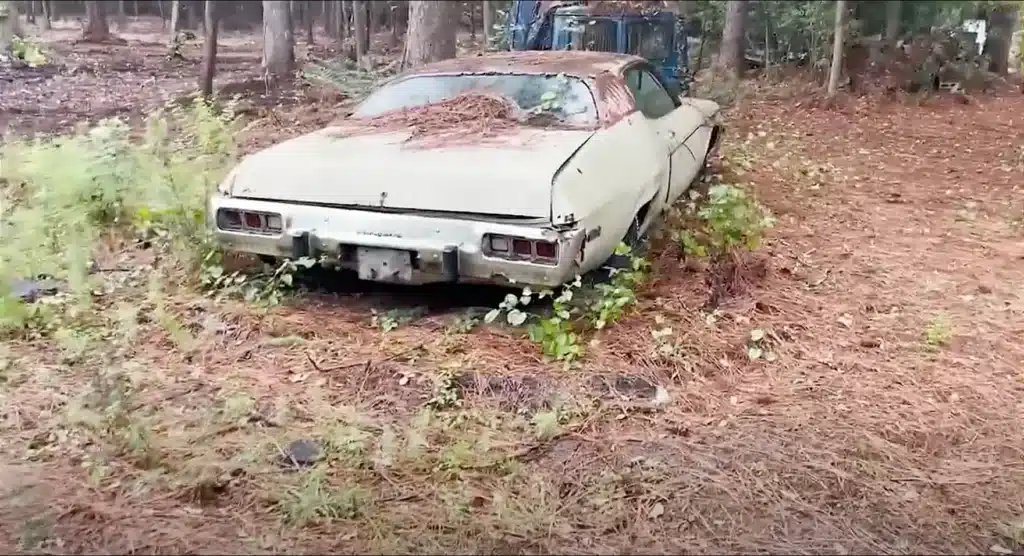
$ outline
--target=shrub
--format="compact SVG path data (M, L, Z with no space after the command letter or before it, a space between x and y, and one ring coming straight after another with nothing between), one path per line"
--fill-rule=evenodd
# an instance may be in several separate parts
M13 279L44 275L66 281L71 292L87 303L91 293L90 270L97 243L110 231L130 231L171 255L171 260L185 267L195 267L213 251L206 225L205 210L207 197L236 159L234 115L230 110L221 113L199 99L189 106L172 106L150 117L141 138L133 138L129 127L120 120L105 120L93 128L68 137L10 141L0 149L0 311L15 308L5 294Z
M706 257L717 260L735 252L755 249L760 245L764 231L774 225L774 219L768 211L741 187L733 185L715 185L710 188L699 209L695 203L691 212L696 222L688 229L679 232L678 240L684 253L691 256Z

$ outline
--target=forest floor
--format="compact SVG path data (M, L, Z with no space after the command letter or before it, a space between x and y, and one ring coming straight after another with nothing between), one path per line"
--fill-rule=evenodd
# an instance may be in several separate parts
M468 553L1010 553L1024 538L1024 327L1024 200L1024 94L977 96L968 105L937 97L919 103L850 98L833 108L762 93L745 98L730 113L724 156L733 161L732 178L748 183L779 219L761 250L770 260L769 276L710 314L701 311L708 294L700 273L682 268L672 247L653 252L653 276L634 314L601 333L577 370L544 362L529 339L498 327L476 326L464 310L466 293L374 289L361 294L307 293L270 312L182 293L166 302L183 324L185 339L145 321L132 330L133 357L113 368L42 340L8 342L0 356L0 499L0 547L36 552L179 553L463 552ZM159 39L120 47L71 46L57 30L46 41L74 73L16 78L20 93L0 97L0 124L15 132L63 132L78 119L140 115L194 86L198 65L167 63ZM335 118L343 102L298 96L247 133L277 134L248 140L263 144ZM258 68L257 40L227 36L226 80L252 80ZM395 307L417 315L384 332L373 312ZM749 360L747 345L753 328L767 331L763 346L775 360ZM304 467L294 441L307 440L324 458L313 470ZM111 424L106 445L83 432L82 423L97 418ZM105 399L100 417L83 409L89 397ZM667 326L674 332L659 341L651 333Z

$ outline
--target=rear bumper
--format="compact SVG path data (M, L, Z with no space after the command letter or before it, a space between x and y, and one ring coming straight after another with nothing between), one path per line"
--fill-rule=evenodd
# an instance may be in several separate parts
M358 247L391 249L411 252L413 269L411 278L401 282L412 284L447 282L486 283L504 285L515 284L556 287L572 279L579 271L577 257L585 235L574 229L562 231L538 226L480 220L379 212L231 198L217 195L210 199L209 220L217 242L226 250L284 258L325 257L330 265L354 271L359 264L354 253ZM555 266L488 256L483 250L483 238L488 233L559 242L559 258ZM282 214L284 231L274 236L218 229L215 214L222 208Z

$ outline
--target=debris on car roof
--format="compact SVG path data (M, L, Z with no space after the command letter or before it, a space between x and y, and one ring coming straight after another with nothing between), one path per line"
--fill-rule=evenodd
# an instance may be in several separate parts
M496 94L472 91L435 103L385 113L375 117L346 120L343 126L345 136L410 129L412 133L408 141L446 138L446 142L452 140L454 131L460 137L471 137L477 140L482 137L495 136L518 125L517 108L512 100Z

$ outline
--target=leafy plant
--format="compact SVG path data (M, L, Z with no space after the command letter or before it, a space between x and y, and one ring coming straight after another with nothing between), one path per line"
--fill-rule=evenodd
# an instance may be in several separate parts
M220 251L210 250L204 260L200 274L201 285L210 292L225 297L236 297L252 303L258 303L268 306L275 306L281 303L285 295L294 288L295 274L304 269L308 269L318 264L319 260L309 257L303 257L297 260L283 259L270 274L245 275L239 271L226 273L220 261Z
M769 350L768 339L767 333L763 329L755 328L750 331L747 347L747 355L750 360L756 360L760 359L771 362L776 359L775 353Z
M650 265L646 260L633 254L627 244L621 243L616 249L615 254L628 256L630 263L626 269L610 269L611 279L608 283L597 284L593 291L597 296L577 296L576 292L582 288L582 277L577 276L574 281L563 285L557 295L551 290L544 290L535 294L529 287L525 288L520 295L508 294L499 307L486 314L484 321L492 324L504 311L508 325L521 326L528 322L528 337L541 346L542 352L546 357L570 366L584 355L583 339L585 331L589 328L600 330L622 317L628 307L636 303L636 288L643 283ZM541 299L552 298L551 312L543 317L530 314L525 310L535 297ZM573 303L578 299L583 299L592 297L589 303Z
M17 59L25 63L28 67L35 68L46 64L48 59L39 43L30 39L18 36L13 36L11 43L11 54Z
M682 250L686 255L716 259L740 250L752 250L760 245L764 231L775 224L772 215L741 187L732 185L715 185L710 188L701 205L695 211L697 226L693 229L682 230L678 235L678 240Z
M951 324L945 317L937 316L929 324L925 330L925 341L928 346L932 348L937 348L947 345L952 341L953 333Z
M582 278L577 276L574 282L564 285L557 298L552 290L544 290L536 294L538 299L553 298L551 315L545 318L535 317L535 322L529 325L528 334L531 340L541 344L544 355L553 359L569 363L582 356L583 350L579 343L579 338L573 328L572 317L575 310L570 303L573 299L573 289L581 286ZM493 323L504 310L506 316L506 323L515 326L522 326L532 316L523 309L533 301L534 294L530 288L526 286L520 295L508 294L497 309L492 310L485 315L484 322Z
M540 320L529 327L528 334L531 340L541 345L542 351L545 356L569 365L583 356L584 350L580 342L580 336L575 330L572 323L573 309L570 304L573 298L573 286L579 287L581 280L578 276L576 281L570 285L563 286L562 292L552 300L552 315ZM540 294L541 299L550 296L553 292L545 291Z
M608 283L598 283L595 288L599 294L598 298L590 305L590 313L592 322L595 329L600 330L621 318L627 308L636 303L636 290L645 280L651 264L645 259L634 255L629 246L621 242L616 249L615 254L621 256L627 256L629 260L629 267L625 269L615 268L610 269L611 278Z
M426 407L434 410L441 410L461 406L461 401L456 372L458 368L458 364L449 364L442 368L436 379L434 392L430 399L425 404Z

